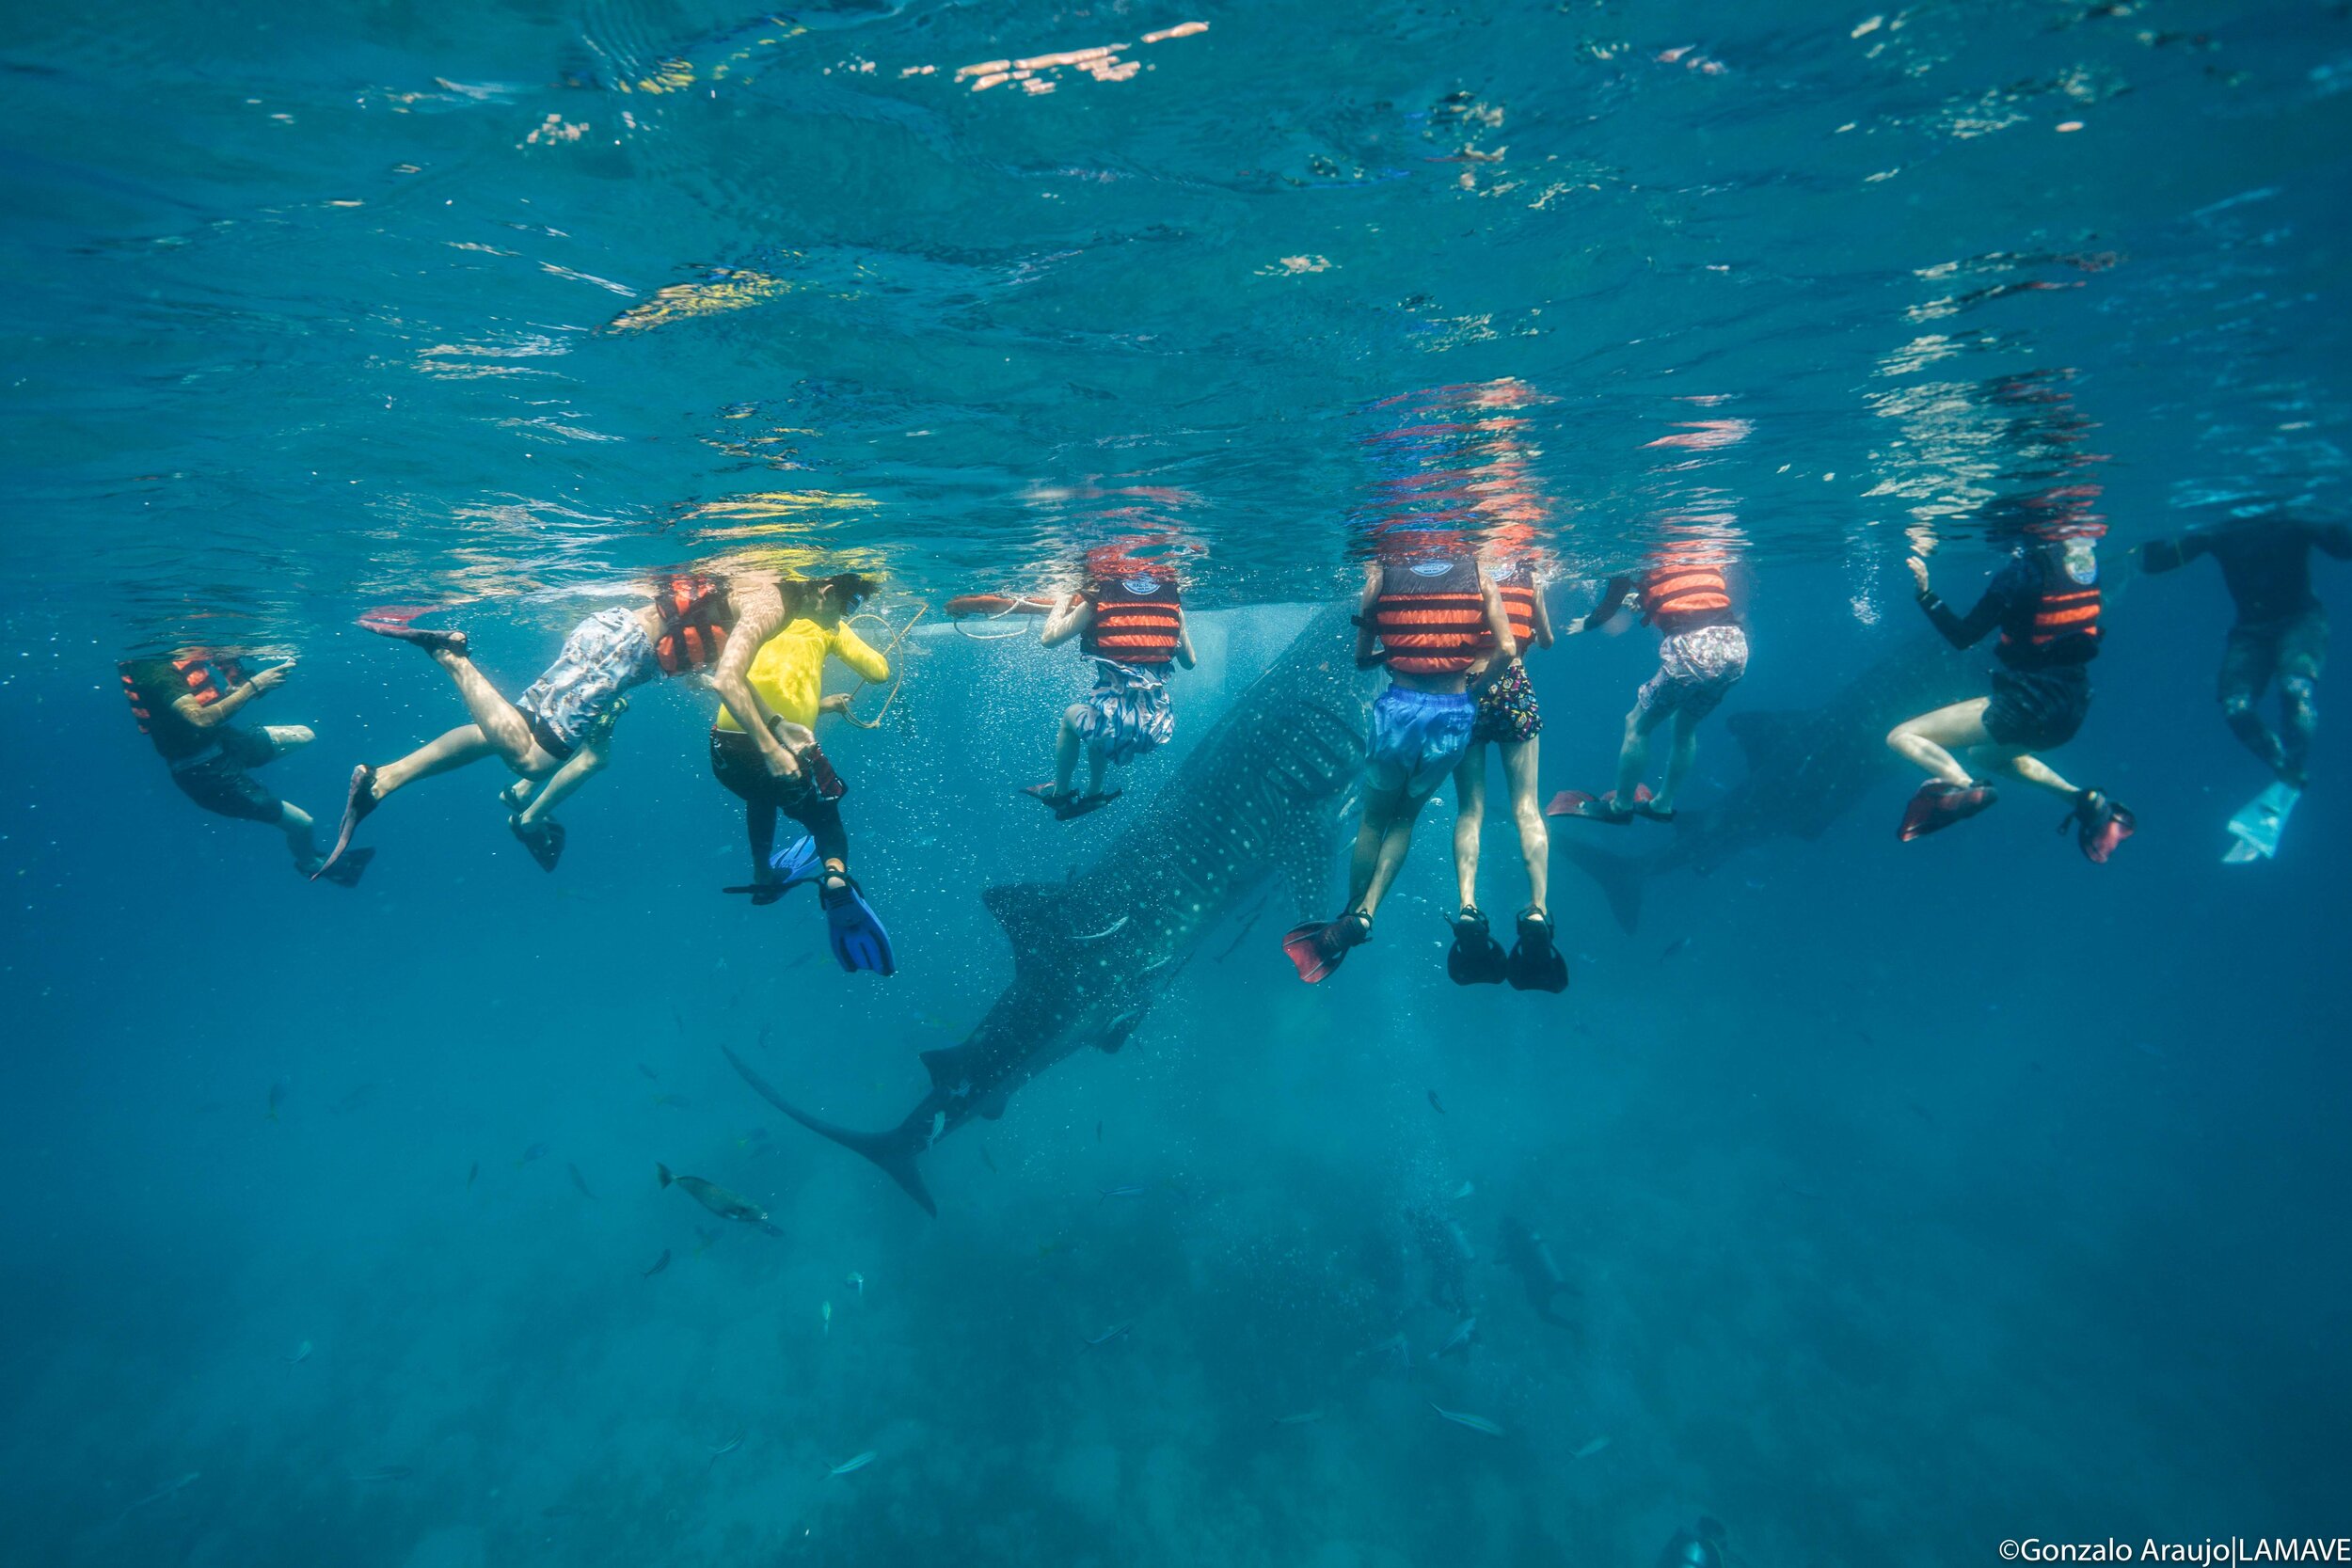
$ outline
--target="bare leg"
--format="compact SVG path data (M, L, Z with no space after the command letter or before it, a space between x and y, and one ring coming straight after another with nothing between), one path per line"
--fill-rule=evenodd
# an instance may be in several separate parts
M2020 780L2071 800L2080 795L2081 791L2035 756L2024 752L2003 756L1996 765Z
M1350 908L1359 909L1370 919L1400 870L1409 849L1415 820L1427 797L1417 799L1399 793L1383 800L1379 832L1368 879L1351 899ZM1359 863L1362 863L1363 834L1359 832ZM1373 803L1368 801L1366 815L1368 825L1373 817Z
M1664 716L1661 713L1637 706L1627 715L1614 797L1621 810L1630 807L1648 764L1648 736Z
M591 741L583 745L544 782L518 816L519 824L526 830L534 827L589 779L605 768L609 761L609 752L603 741Z
M1078 724L1086 711L1085 704L1073 704L1065 709L1057 736L1054 790L1057 796L1070 794L1082 744Z
M278 827L284 834L291 853L297 863L307 865L317 859L312 817L289 801L281 801Z
M479 731L490 748L519 775L544 775L555 769L559 762L538 746L523 715L462 655L441 648L431 656L451 675Z
M1549 832L1538 797L1539 737L1521 742L1502 744L1500 748L1530 890L1530 904L1534 912L1548 913Z
M1459 906L1467 909L1476 906L1475 887L1479 864L1486 790L1486 744L1480 742L1470 745L1454 774L1457 813L1452 840ZM1504 754L1507 760L1511 748L1504 747Z
M452 730L405 757L375 769L373 798L379 801L414 781L463 768L494 753L495 750L477 726L470 724Z
M1695 730L1698 721L1684 711L1675 714L1673 742L1662 787L1654 800L1653 808L1662 814L1672 812L1679 789L1694 763L1697 748Z
M1952 752L1992 744L1982 720L1991 699L1978 698L1931 711L1898 725L1886 737L1889 747L1952 786L1965 788L1975 782Z

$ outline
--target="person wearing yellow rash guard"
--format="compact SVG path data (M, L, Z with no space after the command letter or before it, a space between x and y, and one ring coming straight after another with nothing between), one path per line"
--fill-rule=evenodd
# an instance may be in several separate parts
M726 705L721 706L709 736L711 770L719 783L745 801L747 833L753 863L753 903L767 904L781 896L788 884L771 865L778 811L807 829L827 877L845 876L849 846L837 803L847 788L815 742L814 726L820 711L838 711L848 705L847 697L823 697L823 673L828 658L837 659L868 682L888 679L888 660L866 644L844 620L881 586L875 578L842 573L820 581L799 615L759 647L746 673L747 685L767 712L767 722L803 764L796 775L778 777L764 766L756 744Z

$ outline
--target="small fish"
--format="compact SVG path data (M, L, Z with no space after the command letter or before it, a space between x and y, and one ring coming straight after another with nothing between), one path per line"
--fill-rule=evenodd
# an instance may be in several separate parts
M1612 1439L1604 1434L1591 1439L1579 1447L1572 1454L1572 1460L1581 1460L1591 1457L1608 1448Z
M478 1161L469 1164L466 1184L469 1191L474 1185L479 1174L480 1168Z
M688 1032L681 1012L674 1006L673 1011L674 1022L682 1039L688 1037Z
M723 1233L720 1228L695 1227L694 1231L697 1241L695 1255L700 1256L723 1237Z
M534 1144L525 1150L516 1163L517 1169L546 1156L549 1151L550 1146L543 1142Z
M414 1472L407 1466L392 1465L352 1475L349 1479L356 1483L382 1483L403 1481L410 1478Z
M373 1084L363 1084L338 1101L328 1106L329 1113L337 1115L346 1115L365 1105L375 1094L378 1086Z
M1668 944L1661 955L1661 961L1672 958L1689 946L1692 939L1686 935L1677 939Z
M672 1252L665 1248L655 1262L641 1275L641 1278L649 1278L664 1271L672 1261Z
M756 1037L756 1048L764 1053L768 1049L771 1031L771 1025L763 1022L758 1030Z
M1320 1423L1325 1419L1325 1414L1320 1408L1275 1418L1273 1424L1278 1427L1291 1427Z
M706 1465L715 1465L716 1459L731 1452L741 1447L745 1440L748 1433L744 1430L739 1430L733 1437L723 1444L709 1450L709 1459Z
M1113 1198L1129 1198L1142 1196L1147 1189L1138 1185L1125 1184L1100 1189L1101 1197L1099 1201L1106 1201Z
M783 1232L771 1223L764 1210L728 1190L697 1177L674 1175L665 1164L657 1164L659 1185L665 1188L675 1184L720 1218L754 1226L772 1236L781 1237Z
M659 1076L657 1072L644 1063L641 1062L637 1064L637 1069L644 1077L650 1081L659 1082Z
M1098 1120L1096 1133L1098 1145L1104 1141L1104 1124L1103 1120Z
M1462 1321L1439 1348L1433 1359L1442 1357L1458 1350L1466 1351L1475 1333L1477 1323L1475 1316L1470 1316Z
M1116 1340L1124 1338L1131 1333L1132 1322L1113 1325L1096 1337L1083 1337L1085 1348L1097 1348Z
M1936 1118L1923 1104L1914 1101L1907 1102L1908 1107L1922 1122L1931 1127L1938 1126Z
M984 1166L993 1174L999 1174L998 1169L989 1150L988 1147L983 1140L979 1145L979 1156Z
M126 1517L138 1510L171 1497L200 1479L200 1472L191 1472L130 1503L123 1511L122 1517Z
M283 1080L274 1081L268 1092L266 1119L274 1123L279 1120L278 1112L289 1092L287 1084Z
M868 1450L860 1453L831 1468L829 1475L833 1477L841 1477L861 1469L872 1463L878 1457L874 1451Z
M302 1364L310 1358L313 1351L312 1341L304 1339L296 1348L293 1354L285 1358L287 1364L291 1366Z
M653 1106L684 1110L690 1108L690 1102L685 1097L673 1093L666 1092L651 1097Z
M936 1143L946 1130L947 1118L946 1111L938 1111L934 1114L926 1143L926 1147Z
M1442 1104L1436 1090L1432 1088L1427 1091L1427 1101L1431 1107L1439 1115L1447 1115L1445 1108Z
M1250 932L1270 898L1270 895L1251 910L1227 948L1217 956L1215 961L1221 963L1240 947L1243 941Z
M1449 1410L1431 1402L1429 1407L1443 1419L1486 1435L1499 1438L1503 1435L1502 1429L1495 1422L1486 1418L1466 1412Z
M829 1338L833 1310L832 1306L829 1300L823 1303L821 1308L821 1318L824 1335Z
M592 1200L596 1199L596 1196L589 1187L576 1164L572 1164L567 1166L572 1182L580 1195Z
M856 1294L862 1297L866 1283L862 1274L853 1272L847 1276L847 1283Z

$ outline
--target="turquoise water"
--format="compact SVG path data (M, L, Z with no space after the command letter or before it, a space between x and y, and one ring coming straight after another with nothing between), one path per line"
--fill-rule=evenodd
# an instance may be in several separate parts
M2001 1540L2340 1534L2352 1383L2342 1226L2342 727L2323 720L2309 799L2275 864L2222 867L2228 816L2265 782L2211 705L2227 603L2208 567L2140 582L2124 548L2258 495L2340 516L2352 21L2332 6L2048 3L1918 7L873 5L792 12L518 0L516 4L10 8L0 18L0 323L8 452L5 872L0 1558L37 1564L902 1563L1647 1563L1704 1513L1742 1564L1991 1561ZM1752 586L1753 670L1703 737L1681 828L1555 823L1552 902L1576 979L1564 998L1445 983L1450 800L1432 809L1373 944L1321 988L1298 985L1274 937L1339 897L1336 840L1280 847L1207 919L1115 1054L1085 1049L923 1157L938 1216L753 1094L720 1048L823 1118L885 1129L929 1088L915 1053L963 1041L1015 977L984 888L1108 876L1145 909L1183 846L1149 830L1239 787L1187 763L1228 718L1295 736L1302 673L1264 686L1387 525L1433 521L1538 544L1560 621L1661 537L1730 540ZM355 894L290 879L273 834L194 810L117 704L115 660L197 642L300 660L253 717L320 736L261 777L329 822L347 776L459 721L445 680L351 622L383 604L437 606L512 693L580 616L683 562L886 572L878 640L926 606L880 729L829 728L862 880L900 947L894 979L839 974L810 905L744 906L739 807L707 773L707 694L679 681L642 691L548 877L505 833L494 765L418 787L366 828L378 858ZM2031 798L1922 846L1890 832L1913 784L1850 684L1916 648L1905 554L1933 545L1938 587L1963 606L1998 560L1986 521L2022 499L2104 524L2115 575L2090 723L2054 761L2131 801L2141 831L2109 866L2086 866ZM944 616L946 595L1065 581L1086 548L1120 541L1183 563L1202 665L1175 680L1178 736L1113 808L1063 827L1012 791L1042 775L1081 661ZM1544 790L1606 787L1628 698L1657 659L1640 629L1535 654ZM1541 1230L1568 1281L1548 1322L1502 1259L1508 1226ZM654 1180L657 1161L752 1197L783 1235L726 1225ZM1499 912L1524 891L1495 780L1481 895ZM1982 691L1981 652L1912 680L1926 705ZM1773 712L1820 720L1804 754L1745 744ZM1651 858L1630 930L1605 894L1631 874L1594 851Z

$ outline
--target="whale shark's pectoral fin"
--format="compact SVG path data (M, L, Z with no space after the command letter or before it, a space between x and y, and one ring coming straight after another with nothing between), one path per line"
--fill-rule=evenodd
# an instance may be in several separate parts
M1043 884L1025 883L993 886L983 890L982 902L1003 927L1014 952L1016 980L1041 968L1060 968L1067 962L1069 951L1073 944L1067 929L1068 895L1064 888Z
M977 1074L979 1050L976 1045L968 1043L955 1047L919 1052L919 1059L929 1074L934 1090L960 1099L969 1095Z

